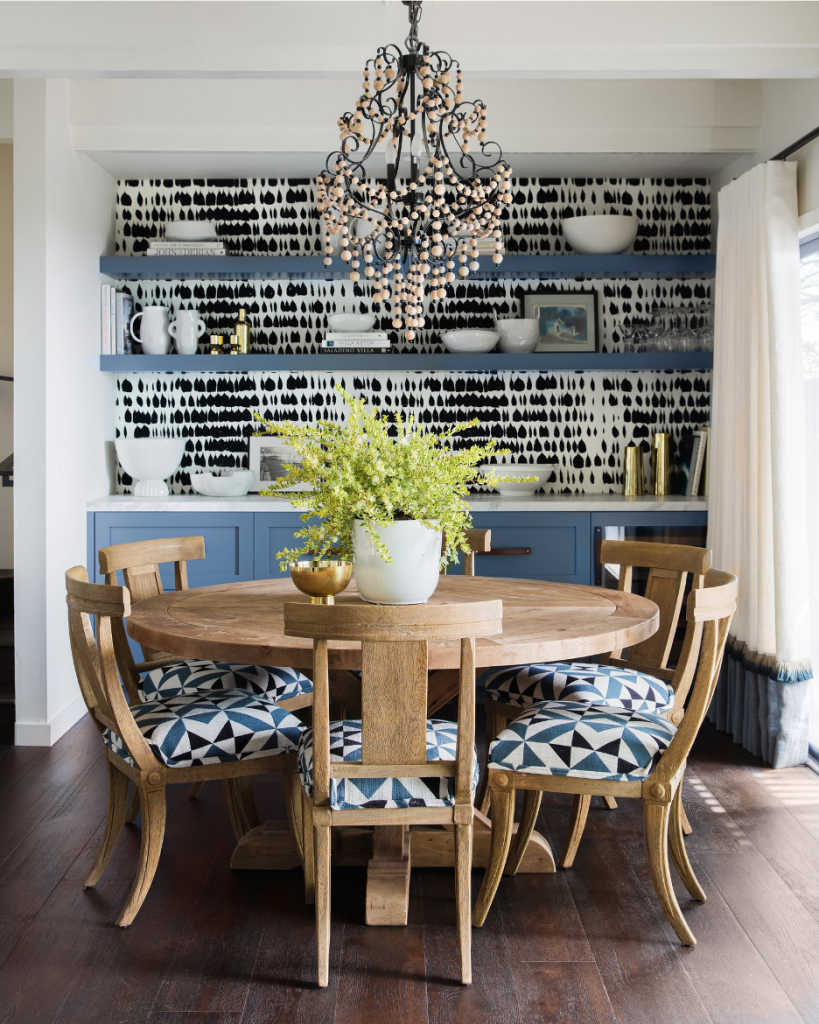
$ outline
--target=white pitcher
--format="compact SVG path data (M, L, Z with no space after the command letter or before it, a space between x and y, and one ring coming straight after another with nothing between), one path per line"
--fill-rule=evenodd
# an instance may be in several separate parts
M170 324L168 329L174 340L177 353L183 355L195 355L198 351L198 338L207 331L206 325L199 315L197 310L180 310L177 314L174 322Z
M129 330L132 339L141 345L144 353L150 355L163 355L168 354L170 347L169 318L167 307L158 306L146 306L131 318ZM139 317L143 317L139 337L134 332L134 326Z

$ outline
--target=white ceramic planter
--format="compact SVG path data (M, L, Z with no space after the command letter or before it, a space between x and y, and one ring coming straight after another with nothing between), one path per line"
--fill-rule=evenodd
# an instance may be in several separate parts
M404 605L425 603L434 592L438 584L442 533L428 528L415 520L397 521L386 527L377 527L378 535L391 554L392 562L386 562L381 556L360 520L354 523L353 540L355 563L355 578L361 597L370 603Z

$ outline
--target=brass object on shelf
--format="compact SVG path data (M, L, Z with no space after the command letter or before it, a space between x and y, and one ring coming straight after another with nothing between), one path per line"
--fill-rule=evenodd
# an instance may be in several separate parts
M210 345L210 355L221 355L224 351L224 344L225 340L223 335L210 335L209 339Z
M250 352L250 330L249 323L246 318L246 311L243 307L238 310L238 318L234 327L234 331L239 340L239 354L247 354Z
M231 334L229 337L229 355L239 355L241 350L240 345L240 337L236 334Z
M651 450L651 488L653 494L662 496L669 494L670 450L670 433L664 432L658 432L653 435Z
M311 604L326 604L333 605L335 595L342 592L348 585L351 579L353 567L352 563L331 560L313 561L306 560L289 564L291 578L296 588L309 596Z
M645 492L644 486L643 453L642 448L638 446L628 446L625 450L625 456L623 478L623 495L628 496L642 496Z

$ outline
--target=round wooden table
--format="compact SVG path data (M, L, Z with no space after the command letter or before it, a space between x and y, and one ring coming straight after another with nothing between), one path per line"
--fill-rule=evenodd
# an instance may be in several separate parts
M443 576L430 603L503 600L503 633L476 642L476 661L479 668L584 658L626 648L650 637L659 628L659 610L654 603L639 596L606 589L528 580ZM292 666L311 672L312 640L283 635L283 607L286 602L307 600L287 578L225 585L169 593L137 603L126 623L131 637L149 648L188 658L207 658L223 662ZM379 860L372 860L372 830L334 828L333 862L345 864L369 864L367 921L371 923L405 923L410 860L415 867L454 865L453 833L442 828L412 827L409 841L390 850L387 842L378 841ZM300 864L297 848L286 822L267 822L250 829L239 842L230 862L235 869L289 869ZM350 671L360 668L360 645L355 642L330 642L331 694L351 718L360 714L360 682ZM458 687L459 643L429 644L428 706L430 715L454 697ZM550 872L556 869L546 838L534 832L520 871ZM488 859L491 822L475 810L474 865L483 867ZM335 600L339 603L361 601L353 584Z

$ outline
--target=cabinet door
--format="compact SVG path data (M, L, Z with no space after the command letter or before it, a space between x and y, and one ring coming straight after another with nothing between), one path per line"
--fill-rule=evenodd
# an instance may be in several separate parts
M104 582L99 573L97 550L105 546L142 540L184 536L204 536L206 556L204 560L188 562L188 580L191 588L249 580L253 579L254 541L252 513L198 513L185 511L170 513L143 513L135 512L95 513L93 550L89 552L89 574L99 582ZM161 568L163 587L167 590L174 590L173 566L167 565Z
M491 553L476 555L476 575L495 577L542 579L557 582L589 584L591 572L590 513L545 512L541 513L480 513L474 517L474 527L491 529ZM451 572L463 572L460 565Z
M280 551L297 546L301 542L294 539L294 532L304 525L297 513L271 513L255 513L255 554L254 579L275 579L286 578L286 574L279 569L277 555Z

